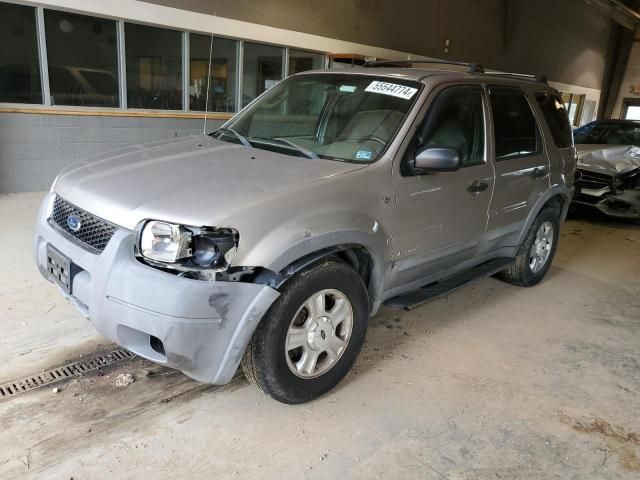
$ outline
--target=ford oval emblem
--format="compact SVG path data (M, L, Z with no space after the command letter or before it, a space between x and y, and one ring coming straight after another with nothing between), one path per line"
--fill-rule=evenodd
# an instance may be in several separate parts
M74 232L78 232L81 228L82 224L79 218L72 214L67 217L67 224L70 230Z

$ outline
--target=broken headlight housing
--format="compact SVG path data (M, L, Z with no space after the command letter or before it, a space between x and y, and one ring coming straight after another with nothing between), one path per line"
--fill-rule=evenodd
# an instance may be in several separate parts
M135 254L146 262L154 266L186 272L211 271L223 271L229 268L237 249L239 236L236 230L227 228L221 229L206 227L196 227L180 225L156 220L150 220L140 223L136 229Z
M623 190L631 189L640 191L640 168L624 173L619 176L621 183L620 189Z

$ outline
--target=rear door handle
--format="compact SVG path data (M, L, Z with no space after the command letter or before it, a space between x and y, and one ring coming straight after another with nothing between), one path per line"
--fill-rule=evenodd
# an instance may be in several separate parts
M534 179L544 178L547 174L547 168L545 167L538 167L534 168L530 176Z
M487 189L489 185L487 183L477 180L475 180L467 189L468 192L473 194L477 194Z

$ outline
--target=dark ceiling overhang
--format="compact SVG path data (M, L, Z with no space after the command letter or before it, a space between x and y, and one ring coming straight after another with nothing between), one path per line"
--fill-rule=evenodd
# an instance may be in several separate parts
M635 30L638 24L640 24L640 0L585 0L585 2L598 10L613 21L631 30Z

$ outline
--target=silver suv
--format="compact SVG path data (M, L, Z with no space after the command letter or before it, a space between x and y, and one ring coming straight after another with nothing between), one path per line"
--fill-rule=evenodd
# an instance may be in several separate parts
M345 71L314 71L296 75L271 88L213 134L130 147L70 166L61 172L44 200L38 218L34 246L38 268L104 335L143 358L178 369L196 380L216 384L228 383L241 365L248 379L280 402L306 402L330 390L347 374L363 345L368 321L383 303L410 308L479 276L497 274L510 283L529 287L541 281L549 269L573 190L575 151L566 112L557 92L535 77L490 73L472 65L468 70L370 67Z

